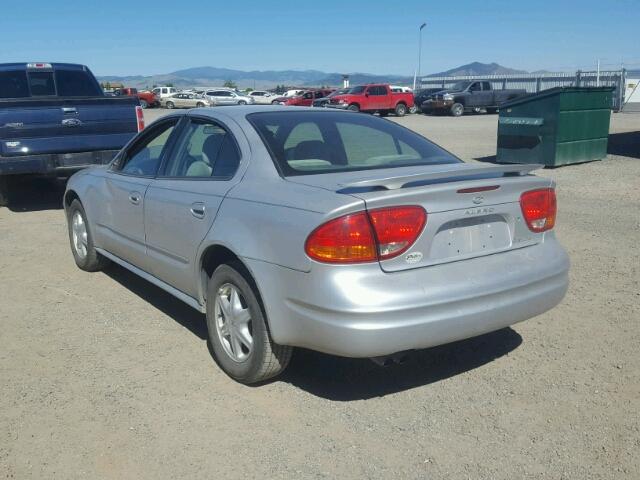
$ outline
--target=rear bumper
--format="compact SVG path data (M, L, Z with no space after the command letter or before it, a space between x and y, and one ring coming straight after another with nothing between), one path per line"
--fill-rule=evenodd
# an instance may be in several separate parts
M5 157L0 156L0 175L23 174L34 174L71 173L80 169L93 165L100 165L109 163L119 150L102 150L100 151L51 154Z
M384 273L377 264L343 267L314 264L312 272L304 273L253 260L245 260L255 277L264 301L273 338L278 343L302 347L347 357L374 357L406 350L425 348L464 339L500 329L543 313L558 304L565 295L568 285L569 261L565 251L550 234L542 244L469 260L393 273Z

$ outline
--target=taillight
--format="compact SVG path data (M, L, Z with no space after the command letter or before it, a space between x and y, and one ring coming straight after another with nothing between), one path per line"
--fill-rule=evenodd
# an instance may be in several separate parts
M530 230L537 233L543 232L552 229L555 223L557 208L555 192L554 188L545 188L522 193L520 200L521 209L525 220Z
M144 129L145 125L144 119L143 110L141 106L137 106L135 107L137 123L137 128L138 132L142 131Z
M419 236L426 223L427 215L423 208L418 206L404 206L377 209L367 212L360 212L333 219L317 228L308 236L305 246L305 251L312 259L326 263L357 263L388 259L398 256L409 248Z
M374 236L366 212L359 212L334 219L318 227L309 236L305 245L305 250L310 257L320 262L333 263L347 263L368 262L376 260L377 256Z
M369 214L376 235L378 246L379 259L389 259L401 254L409 248L415 241L421 232L426 222L427 215L424 209L418 206L405 206L401 207L396 207L371 210Z

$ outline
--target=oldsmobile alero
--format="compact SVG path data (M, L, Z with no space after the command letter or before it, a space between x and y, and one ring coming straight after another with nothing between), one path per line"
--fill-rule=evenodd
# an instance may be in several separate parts
M74 262L83 270L97 271L114 261L206 314L210 341L216 361L230 377L248 384L275 376L288 365L293 347L303 347L346 357L382 357L409 350L426 348L500 329L547 311L561 301L568 286L568 257L555 237L556 199L553 181L532 175L537 165L485 165L465 163L423 137L391 121L364 114L326 109L251 106L197 109L168 115L154 122L125 146L109 165L82 170L69 180L64 199Z

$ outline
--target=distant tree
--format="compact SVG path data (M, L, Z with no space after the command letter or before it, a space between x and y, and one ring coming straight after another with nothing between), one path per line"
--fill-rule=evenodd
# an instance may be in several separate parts
M223 84L223 87L235 89L237 89L237 85L234 81L230 80L225 80Z
M245 89L245 92L248 93L252 92L254 89L249 87Z
M165 84L167 85L165 86L170 87L174 87L174 84L170 82L169 82Z
M104 86L105 89L107 90L111 89L111 85L110 82L107 81Z

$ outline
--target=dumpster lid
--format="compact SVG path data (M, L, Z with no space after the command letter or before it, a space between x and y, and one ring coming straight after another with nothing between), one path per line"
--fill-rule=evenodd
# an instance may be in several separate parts
M602 87L556 87L544 90L536 94L532 94L515 99L501 104L501 109L507 108L512 106L519 105L549 97L562 93L585 92L613 92L616 87L608 86L604 86Z

